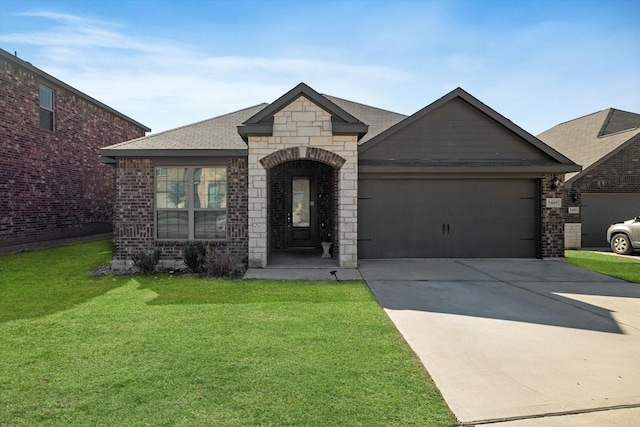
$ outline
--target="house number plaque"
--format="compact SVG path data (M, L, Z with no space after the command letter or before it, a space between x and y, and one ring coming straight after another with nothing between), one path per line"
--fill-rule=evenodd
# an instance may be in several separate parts
M560 198L550 198L546 199L546 207L549 208L561 208L562 206L562 199Z

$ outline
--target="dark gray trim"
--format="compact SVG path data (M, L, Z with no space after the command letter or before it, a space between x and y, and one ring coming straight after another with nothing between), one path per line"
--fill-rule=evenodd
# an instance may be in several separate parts
M130 150L118 149L103 149L99 151L101 163L113 163L106 159L128 158L146 158L169 157L248 157L248 149L222 149L196 150L174 149L165 149L161 150L145 149Z
M117 160L116 159L111 157L107 157L100 155L99 158L99 162L102 164L117 164Z
M180 167L209 166L215 167L228 166L228 157L182 157L178 158L176 157L163 157L161 158L154 158L153 161L154 166Z
M546 173L566 173L566 169L561 166L548 166L544 167L538 166L477 166L473 167L444 165L440 166L418 166L410 167L399 165L359 165L358 169L359 173L423 173L446 174L454 173L457 174L476 174L499 173L530 173L538 175Z
M368 130L368 125L361 123L348 123L339 121L332 117L332 131L334 135L358 134L358 139L362 138L366 134Z
M256 136L271 136L273 133L273 116L272 118L263 122L251 124L246 124L237 126L238 132L244 141L247 142L249 135Z
M466 161L456 160L450 161L444 160L422 161L404 161L392 160L388 161L380 160L359 160L358 165L359 171L368 172L413 172L444 173L469 173L516 172L555 173L566 173L578 171L582 168L577 165L558 164L546 161L506 161L476 160Z
M367 169L363 170L359 170L358 180L372 180L382 179L386 180L405 179L445 180L450 179L543 179L546 173L533 171L507 171L503 170L497 171L472 171L474 172L449 170L445 172L440 170L435 172L418 170L410 171L372 170Z
M538 139L477 99L459 87L410 116L381 133L358 147L360 153L366 151L400 130L420 119L449 101L458 98L514 134L529 143L543 152L559 163L571 166L577 166L571 160Z
M359 139L366 134L368 130L368 126L334 103L304 83L301 83L283 95L256 114L245 121L242 125L238 126L238 132L246 143L250 135L263 136L268 136L272 135L273 129L273 115L281 110L293 102L301 96L305 97L331 115L335 133L343 134L347 133L351 134L356 133ZM336 125L340 130L336 132Z
M80 91L72 87L58 79L39 69L27 62L22 60L16 56L12 55L8 52L0 48L0 57L16 64L22 67L44 79L71 92L76 95L112 113L136 126L140 127L146 132L150 132L151 129L95 99Z

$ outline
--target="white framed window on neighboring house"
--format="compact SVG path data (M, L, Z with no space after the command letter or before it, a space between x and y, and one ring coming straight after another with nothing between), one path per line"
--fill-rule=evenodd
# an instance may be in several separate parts
M39 120L40 128L52 131L54 130L54 121L55 117L54 110L54 91L46 86L40 85L39 88Z
M156 238L163 240L225 240L227 236L227 174L226 167L157 167L155 175L156 187L155 195L156 209Z

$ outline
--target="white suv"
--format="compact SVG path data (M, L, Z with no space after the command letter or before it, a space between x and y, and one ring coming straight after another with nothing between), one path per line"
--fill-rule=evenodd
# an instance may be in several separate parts
M607 231L607 240L610 244L613 251L618 254L627 255L633 253L634 249L640 249L640 216L623 222L612 224Z

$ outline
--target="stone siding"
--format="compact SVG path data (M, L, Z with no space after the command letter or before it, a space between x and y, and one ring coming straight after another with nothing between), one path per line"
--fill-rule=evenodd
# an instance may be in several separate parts
M154 162L150 159L130 159L122 158L118 160L116 181L117 191L114 208L115 216L115 224L113 238L113 256L112 267L119 269L131 267L131 256L137 252L151 253L156 249L161 249L161 268L182 268L184 247L194 242L179 240L155 240L155 223ZM209 242L214 251L221 253L228 252L246 263L248 250L247 211L248 170L246 158L230 158L226 160L227 174L227 240ZM207 159L200 159L201 166L207 166ZM219 165L219 158L209 162L213 165Z
M99 149L105 146L144 136L146 130L36 73L15 62L0 57L0 246L5 247L112 231L112 206L114 195L114 168L99 163ZM54 131L42 129L39 123L39 84L54 90Z
M249 266L254 267L266 267L268 254L270 250L268 215L268 169L284 161L301 159L319 161L330 165L338 170L338 178L336 219L339 262L342 267L357 267L357 135L333 135L331 117L328 113L302 95L274 115L273 136L249 136Z

